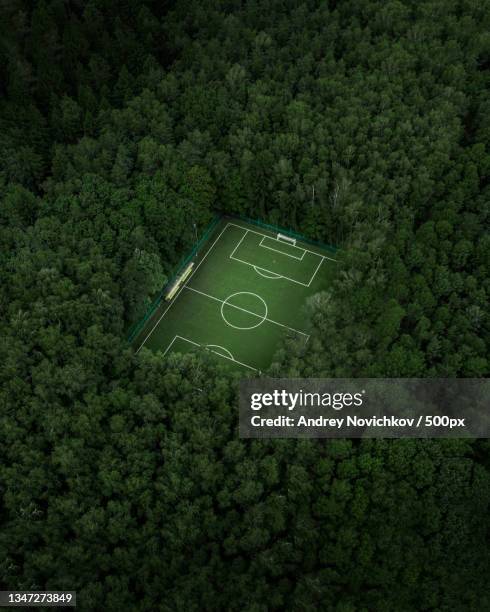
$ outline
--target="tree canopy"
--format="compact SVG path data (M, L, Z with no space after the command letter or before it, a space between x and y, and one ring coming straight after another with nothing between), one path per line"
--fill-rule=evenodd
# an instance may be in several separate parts
M306 305L312 333L307 350L287 339L278 351L268 374L287 377L485 377L489 376L490 202L490 6L487 0L413 0L321 2L314 0L129 2L94 0L84 3L11 1L0 7L0 578L6 589L77 590L80 610L329 610L336 611L489 610L490 444L483 440L240 440L237 431L236 394L238 376L201 355L136 354L127 341L128 327L140 318L195 240L191 218L201 232L216 212L237 213L283 226L342 248L344 256L331 292L316 294Z

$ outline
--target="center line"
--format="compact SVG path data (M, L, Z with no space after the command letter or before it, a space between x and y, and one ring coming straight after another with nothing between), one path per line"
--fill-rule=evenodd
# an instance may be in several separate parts
M187 285L184 288L197 293L223 304L225 301L215 297ZM265 319L265 320L279 326L309 338L309 335L305 333L280 323L268 318ZM243 308L229 303L225 303L227 305L257 317L262 318L263 315L259 315L253 312L247 310Z

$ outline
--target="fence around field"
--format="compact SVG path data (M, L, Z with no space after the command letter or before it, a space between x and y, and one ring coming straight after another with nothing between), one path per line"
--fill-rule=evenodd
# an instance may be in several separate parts
M238 214L229 216L249 223L254 225L277 233L281 233L314 246L326 249L332 253L338 252L338 247L310 239L301 234L285 228L263 222L259 220L253 219Z
M176 266L172 275L168 280L158 295L149 306L142 319L138 322L130 327L127 339L130 344L135 339L145 326L147 322L153 315L159 306L168 289L180 274L185 267L196 254L207 240L222 218L220 215L216 215L206 228L202 236L195 244L190 252Z

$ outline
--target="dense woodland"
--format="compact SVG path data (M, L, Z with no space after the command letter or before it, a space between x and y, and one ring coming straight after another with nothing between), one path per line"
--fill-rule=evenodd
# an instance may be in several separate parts
M490 0L229 0L123 1L8 0L0 5L0 576L1 588L77 590L80 610L386 611L490 611L490 444L486 440L246 441L237 438L236 376L201 355L163 357L143 349L137 355L126 340L128 327L139 318L194 239L191 219L202 230L216 212L239 213L290 228L342 248L343 262L331 291L314 296L307 305L312 334L307 354L286 337L269 373L284 376L489 377L490 203Z

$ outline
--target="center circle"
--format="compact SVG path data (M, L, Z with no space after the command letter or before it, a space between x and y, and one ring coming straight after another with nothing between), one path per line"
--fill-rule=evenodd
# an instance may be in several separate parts
M267 318L268 310L266 302L257 294L250 292L237 292L227 297L221 305L221 315L226 324L236 329L247 330L253 329L261 325ZM243 312L247 312L255 318L258 318L258 322L248 326L237 325L229 321L225 315L225 307L228 306L228 309L241 311ZM264 312L261 314L254 312L231 303L232 298L242 295L250 295L257 299L262 304Z

